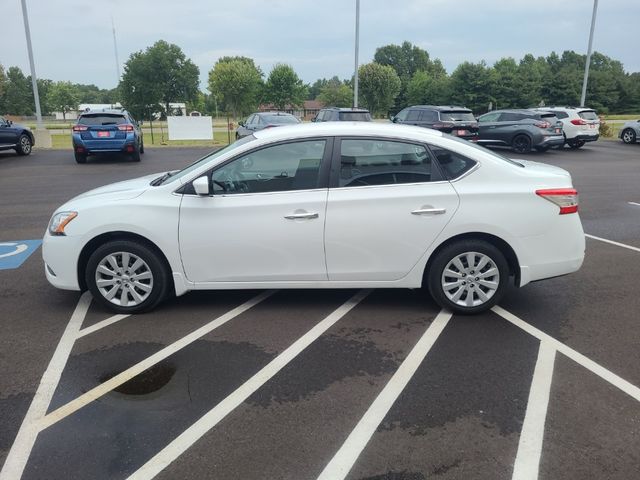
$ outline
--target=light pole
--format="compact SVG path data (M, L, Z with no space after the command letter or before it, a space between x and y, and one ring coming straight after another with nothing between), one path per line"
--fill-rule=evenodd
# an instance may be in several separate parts
M358 60L359 38L359 20L360 4L360 0L356 0L356 11L355 34L355 62L354 85L354 108L358 108Z
M116 34L115 26L113 16L111 16L112 29L115 59L116 64L117 80L116 86L118 86L121 77L120 70L120 66L119 62L117 45Z
M23 13L23 17L30 65L32 85L33 89L36 110L37 124L37 130L45 129L43 128L42 118L37 83L32 47L29 24L26 4L26 0L21 0L21 4Z
M589 38L588 49L584 74L580 106L584 108L586 97L586 93L589 70L592 51L593 36L595 27L596 16L597 12L598 0L594 0L590 32Z

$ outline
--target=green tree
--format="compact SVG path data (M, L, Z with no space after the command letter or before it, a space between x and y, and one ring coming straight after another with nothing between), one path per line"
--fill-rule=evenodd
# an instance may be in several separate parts
M407 100L409 105L424 104L436 105L449 103L451 94L449 83L449 78L446 76L434 76L424 71L417 71L410 81L407 88Z
M550 76L550 69L544 57L535 58L532 54L526 54L520 62L518 68L518 74L515 81L516 88L518 93L517 100L517 105L524 108L538 107L541 103L548 104L548 98L543 89L545 79Z
M169 104L175 102L184 102L195 99L198 91L199 69L191 60L186 57L180 48L176 45L161 40L145 50L133 53L125 64L123 76L119 88L123 103L136 117L147 117L158 110L158 106L162 105L165 112L170 112Z
M65 81L67 82L55 82L51 87L47 97L49 103L54 110L59 111L63 113L63 119L66 119L66 115L69 111L76 110L78 106L78 97L75 89L71 82Z
M4 113L16 115L33 115L35 107L33 100L32 88L29 79L23 73L20 68L15 66L8 68L6 75L6 79L5 90L2 103L4 108Z
M246 114L257 108L263 85L262 78L262 73L254 64L252 60L246 62L245 57L229 59L224 57L217 62L209 73L209 89L211 93L221 100L224 108L233 114L233 118L238 118L238 114Z
M335 76L328 80L322 78L322 85L316 97L320 101L326 106L347 107L351 107L353 104L353 88L345 82L340 80L337 76Z
M359 94L363 100L363 104L369 109L372 114L386 114L393 105L395 99L399 93L401 88L401 83L400 79L395 71L392 67L373 62L359 67L359 80L360 90Z
M495 101L494 108L518 108L518 93L517 89L518 69L518 65L514 59L510 57L508 58L503 58L496 62L493 67L495 74L495 86L493 94Z
M161 108L160 104L162 97L159 86L155 81L155 69L152 63L152 59L142 51L132 53L124 67L124 71L119 86L119 90L123 105L132 113L134 117L141 118L152 119L154 114L158 112Z
M0 64L0 113L1 115L4 111L4 94L6 90L8 81L7 77L4 70L3 66Z
M464 62L457 67L451 75L451 87L453 103L456 103L471 109L476 113L483 113L487 111L490 102L495 102L495 98L493 95L495 88L495 72L483 62L478 63Z
M276 64L270 73L265 84L264 89L263 97L266 102L274 104L278 110L284 110L287 105L298 106L302 106L307 93L306 87L291 66L284 64Z

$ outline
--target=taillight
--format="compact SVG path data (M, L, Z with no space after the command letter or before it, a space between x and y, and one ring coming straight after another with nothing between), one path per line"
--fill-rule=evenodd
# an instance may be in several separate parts
M578 212L578 193L576 189L543 189L539 190L536 190L536 194L558 206L560 209L559 215L574 213Z
M551 125L549 122L545 121L542 121L534 123L535 126L542 129L546 129L551 127Z
M88 130L88 127L83 125L77 125L73 126L73 131L75 132L79 132Z
M117 130L130 132L134 130L133 125L127 124L123 124L125 125L119 125L116 127L119 129Z
M572 119L571 122L572 124L577 125L587 125L587 123L585 120L581 119Z

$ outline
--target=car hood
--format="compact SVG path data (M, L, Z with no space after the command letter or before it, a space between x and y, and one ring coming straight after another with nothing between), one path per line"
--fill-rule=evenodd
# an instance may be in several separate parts
M66 207L79 201L84 201L96 199L102 203L106 201L114 201L131 199L138 196L151 187L150 182L154 179L162 175L162 173L156 173L154 174L119 182L111 184L88 191L73 198L64 205Z

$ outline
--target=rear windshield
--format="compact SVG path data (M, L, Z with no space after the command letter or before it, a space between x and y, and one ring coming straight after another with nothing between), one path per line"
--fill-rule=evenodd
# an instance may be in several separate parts
M589 120L598 120L598 116L594 110L586 110L578 112L578 114L582 119Z
M540 114L540 118L543 119L551 120L556 118L557 116L553 113L542 113L544 114Z
M465 111L440 111L440 119L443 121L475 121L475 118L471 112Z
M266 115L262 117L265 122L269 124L295 124L300 122L293 116L287 115Z
M127 123L126 118L121 115L97 114L91 115L83 115L78 119L78 123L84 125L115 125Z
M339 120L344 121L371 121L371 117L369 112L339 112Z

